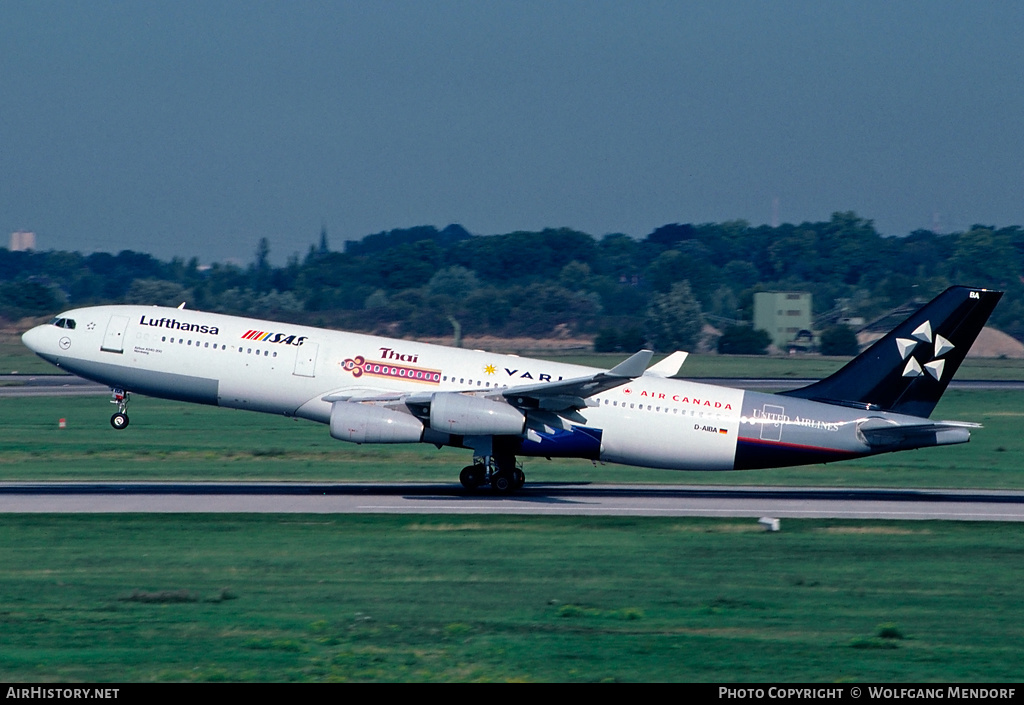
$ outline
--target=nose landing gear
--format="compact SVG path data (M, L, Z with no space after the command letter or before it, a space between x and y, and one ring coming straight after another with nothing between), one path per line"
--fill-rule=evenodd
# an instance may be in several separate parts
M129 418L127 414L127 407L130 395L127 391L118 388L112 390L111 403L117 405L117 412L112 415L110 419L111 426L117 430L124 430L129 424Z

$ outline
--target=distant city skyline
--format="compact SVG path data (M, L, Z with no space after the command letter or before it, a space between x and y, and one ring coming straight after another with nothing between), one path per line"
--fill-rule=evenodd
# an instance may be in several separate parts
M326 226L332 249L371 233L420 225L460 224L477 235L566 226L599 237L616 231L641 238L663 224L746 220L753 225L827 220L834 211L854 211L886 235L904 235L917 229L964 230L973 224L1024 225L1024 141L1019 126L1024 107L1023 5L1018 3L933 1L835 3L735 0L712 3L501 1L275 3L226 1L21 3L0 0L0 137L0 233L35 232L38 249L116 252L128 248L159 256L249 262L265 236L275 264L308 250Z

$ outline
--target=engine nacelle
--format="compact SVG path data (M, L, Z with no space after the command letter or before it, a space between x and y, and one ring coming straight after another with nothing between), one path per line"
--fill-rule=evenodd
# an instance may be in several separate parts
M456 393L437 393L432 396L429 420L431 428L437 431L457 435L518 435L523 432L526 420L524 414L507 403Z
M424 423L412 415L369 404L346 402L334 402L331 409L330 424L330 435L335 439L357 443L416 443L422 439L424 431Z

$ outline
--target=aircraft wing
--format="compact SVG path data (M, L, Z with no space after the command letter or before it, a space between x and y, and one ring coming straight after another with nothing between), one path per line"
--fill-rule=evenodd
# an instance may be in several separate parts
M356 403L366 402L367 403L379 403L403 401L411 395L399 392L388 392L369 390L348 390L344 392L332 393L322 397L320 400L331 403L339 401L344 401Z
M564 412L587 407L586 397L617 387L643 375L654 353L649 350L641 350L612 369L584 377L504 388L481 390L475 389L465 391L466 395L496 399L503 399L513 406L526 410L535 409L556 412ZM376 392L372 390L360 390L328 394L321 399L331 403L339 401L392 405L404 404L419 414L426 414L435 392Z
M658 363L648 368L644 373L647 376L651 376L667 378L675 376L679 371L688 356L689 352L680 351L676 351Z
M538 409L557 412L583 408L587 406L586 397L620 386L644 374L653 352L649 350L641 350L610 370L583 377L536 384L516 386L500 390L501 395L512 405L525 409Z

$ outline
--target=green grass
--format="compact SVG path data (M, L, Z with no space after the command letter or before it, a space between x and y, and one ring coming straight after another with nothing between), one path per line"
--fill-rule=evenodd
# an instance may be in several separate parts
M178 480L421 481L456 483L459 469L470 462L471 452L425 445L357 446L332 440L325 425L273 416L136 397L131 406L131 426L121 433L110 428L108 419L114 408L101 397L0 398L0 480ZM678 472L593 464L588 461L525 458L529 481L788 485L1024 489L1024 440L1019 431L1024 414L1019 392L987 391L954 391L946 394L933 417L984 423L968 444L883 455L845 463L737 472ZM66 418L67 428L58 429L58 419Z
M1020 681L1024 676L1019 627L1024 620L1024 525L936 522L785 521L779 534L761 533L753 520L532 517L140 515L5 515L0 522L0 681L708 681L835 682Z
M763 534L752 520L474 516L46 515L0 515L0 681L749 681L828 682L1020 681L1024 673L1018 626L1024 622L1024 526L1019 524L784 520L781 533ZM136 397L129 430L117 433L107 424L112 408L102 397L0 399L0 480L247 480L342 481L418 480L454 483L469 452L423 446L353 446L332 440L322 424ZM1018 392L948 392L934 417L984 422L970 444L824 466L735 473L680 473L528 458L529 479L547 481L1022 488L1024 441L1018 431L1024 411Z
M61 373L58 369L41 359L25 347L22 343L19 335L5 334L0 334L0 374L22 373L27 374L46 374Z

